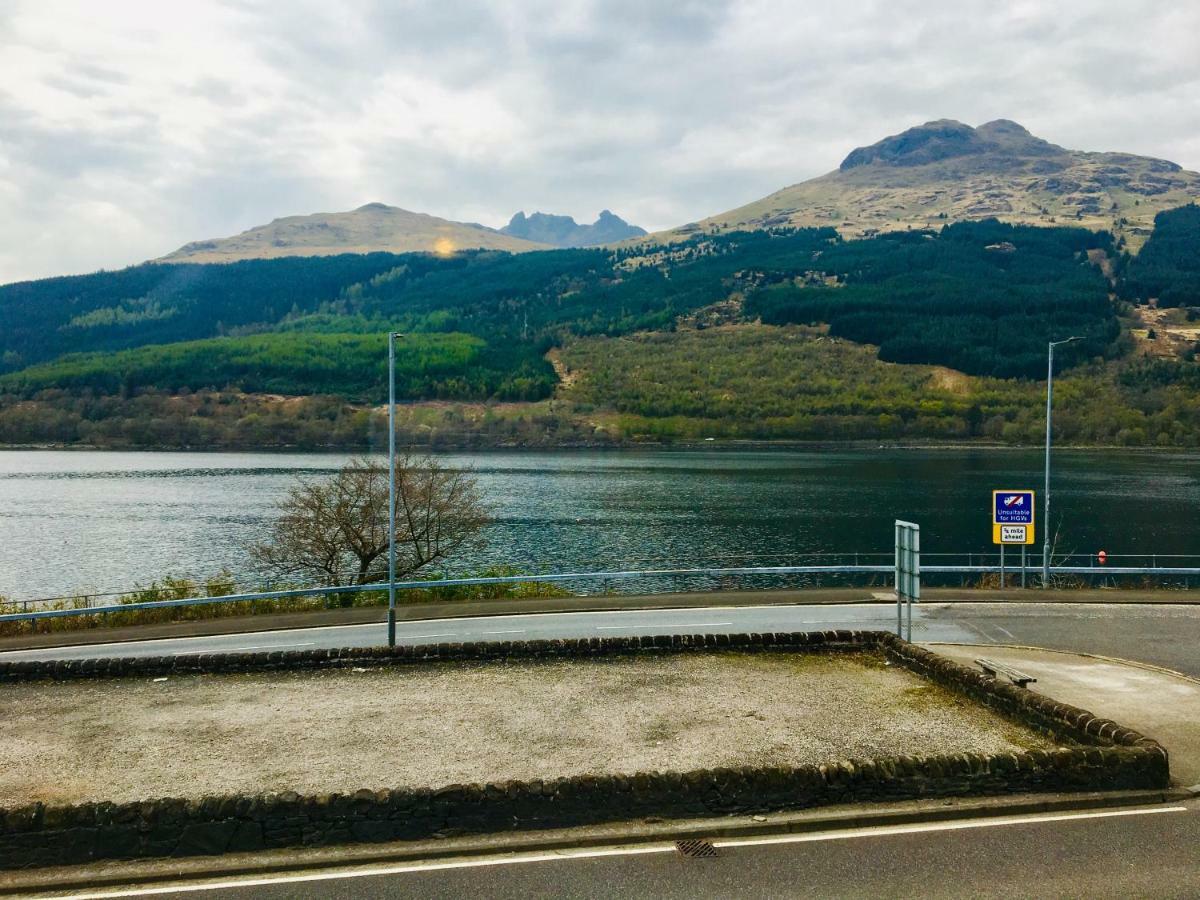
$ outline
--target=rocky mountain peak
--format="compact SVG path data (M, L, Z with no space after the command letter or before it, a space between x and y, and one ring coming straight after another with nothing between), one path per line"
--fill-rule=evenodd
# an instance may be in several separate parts
M507 226L499 230L505 234L560 247L576 247L597 246L647 234L644 229L630 224L605 208L592 225L580 225L570 216L558 215L536 212L528 216L522 211L515 214Z
M849 154L840 166L841 171L872 164L901 167L919 166L954 158L987 154L1012 157L1043 156L1066 152L1059 147L1034 136L1025 128L1012 120L998 119L975 128L955 120L941 119L911 128L897 135L890 136L870 146L857 148Z

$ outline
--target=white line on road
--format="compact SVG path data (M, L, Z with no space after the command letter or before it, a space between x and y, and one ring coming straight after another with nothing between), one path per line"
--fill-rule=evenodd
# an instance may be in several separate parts
M947 822L889 826L868 827L837 832L785 835L769 837L714 840L713 845L717 847L739 847L851 839L855 838L943 831L951 831L1017 825L1156 814L1188 811L1188 807L1176 806L1061 814L1017 816Z
M208 653L225 653L264 649L276 649L280 650L303 646L314 646L317 642L300 642L296 643L290 643L283 645L258 645L239 647L233 647L229 648L221 647L179 652L170 655L176 656L197 655Z
M515 630L509 630L487 631L482 632L482 634L522 634L526 632L522 629L517 629Z
M456 633L436 633L432 634L420 634L412 635L398 634L397 638L406 640L422 638L447 637L456 636Z
M674 843L558 851L437 862L400 864L352 870L229 880L65 895L62 900L99 900L297 883L342 880L432 871L609 857L672 853L676 851ZM713 842L716 847L743 847L776 844L813 842L944 831L1183 812L1188 812L1188 807L1174 806L1045 815L1014 816L974 820L872 827L770 837L718 840Z
M638 630L668 628L711 627L721 627L734 625L732 622L718 622L714 623L661 623L650 625L635 625L595 626L596 630Z

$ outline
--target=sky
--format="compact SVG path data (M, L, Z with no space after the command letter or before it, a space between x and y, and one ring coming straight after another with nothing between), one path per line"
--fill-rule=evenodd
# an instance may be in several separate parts
M1166 158L1200 171L1200 3L972 1L840 0L836 3L700 0L486 0L269 2L0 0L0 282L126 266L165 254L190 240L227 236L282 216L351 209L373 201L499 228L518 210L568 214L588 223L605 207L653 231L727 210L835 168L850 150L933 118L953 118L975 125L998 117L1017 120L1039 136L1072 149L1125 151Z

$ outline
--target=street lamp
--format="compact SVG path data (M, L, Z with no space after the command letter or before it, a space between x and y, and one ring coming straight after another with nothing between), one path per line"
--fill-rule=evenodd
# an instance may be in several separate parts
M1049 582L1050 552L1050 469L1052 393L1054 347L1083 339L1077 335L1061 340L1048 343L1048 365L1046 417L1045 465L1043 528L1044 538L1042 573L1042 588L1047 589Z
M389 467L389 552L388 564L389 598L387 629L389 647L395 647L396 604L395 587L395 514L396 507L395 488L395 338L402 336L402 333L388 332L388 367L389 387L388 420L389 441L388 445Z

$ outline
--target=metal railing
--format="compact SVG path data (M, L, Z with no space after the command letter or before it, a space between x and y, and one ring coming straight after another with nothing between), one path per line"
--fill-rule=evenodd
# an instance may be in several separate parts
M397 590L434 590L451 587L622 581L643 579L810 575L894 575L894 564L857 564L792 566L764 566L709 568L677 568L437 579L398 581L394 585ZM386 592L390 587L388 581L370 584L327 586L176 599L56 609L37 609L0 615L0 623L172 608L371 592ZM1170 566L1059 565L1050 567L1051 575L1171 576L1200 577L1200 567ZM1000 564L927 564L922 560L921 574L976 575L1002 572ZM1026 571L1036 572L1040 565L1031 554ZM1008 565L1003 570L1010 575L1018 574L1021 567ZM893 554L857 554L861 556L885 556L891 558ZM923 554L926 559L951 554Z
M626 562L646 564L645 576L676 577L702 577L751 570L760 575L786 574L851 576L891 571L895 552L883 551L729 554L709 555L704 558L716 565L684 569L669 566L674 560L650 556L626 558ZM1052 573L1090 576L1121 575L1200 577L1200 554L1108 554L1108 564L1100 564L1095 555L1080 553L1054 553ZM70 603L89 610L119 605L123 609L135 608L137 604L117 599L156 592L156 585L123 590L81 590L77 594L23 599L9 598L2 601L8 607L18 606L26 612L56 604ZM962 575L999 573L999 552L922 553L922 558L931 564L922 567L927 574ZM434 577L402 584L431 589L441 586L500 584L536 579L543 576L516 576L510 579L459 578L447 580ZM267 580L259 592L242 591L236 596L261 598L280 595ZM1025 569L1030 576L1040 575L1041 554L1028 553ZM600 579L617 577L603 572L552 577L559 580L585 579L593 575ZM224 577L264 582L262 573L243 572L238 576L223 572ZM1021 573L1020 560L1009 557L1003 570L1009 575ZM314 589L313 595L353 591L346 586ZM202 588L206 578L188 575L177 580L189 581ZM770 560L795 560L805 565L771 566ZM724 564L725 559L752 562L737 568ZM367 586L366 590L387 590L386 582L382 588ZM162 590L167 590L171 584L163 583Z

